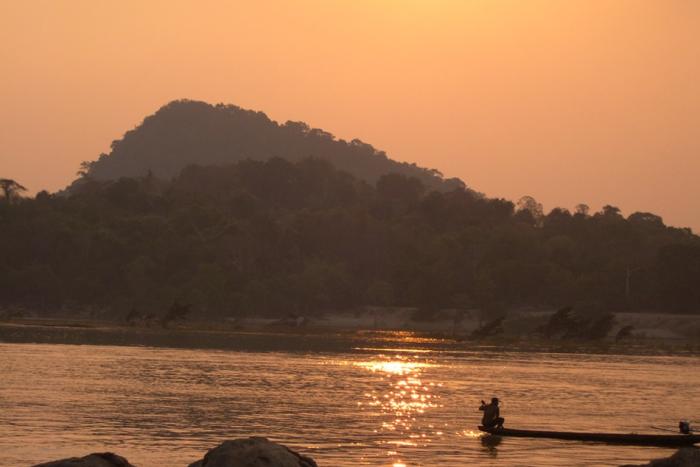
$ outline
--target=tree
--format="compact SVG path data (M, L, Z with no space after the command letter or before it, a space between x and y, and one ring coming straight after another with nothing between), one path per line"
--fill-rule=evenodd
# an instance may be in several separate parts
M659 216L655 214L647 212L636 212L629 215L627 220L632 223L635 223L641 225L646 225L652 227L664 227L663 219Z
M621 211L618 207L610 205L605 205L602 209L598 214L603 217L608 218L622 219Z
M79 170L75 174L81 178L85 178L89 175L91 168L95 163L95 161L83 161L80 163Z
M587 204L582 203L575 205L575 215L585 218L589 216L590 208Z
M536 330L547 338L551 338L555 336L560 336L566 334L570 329L576 325L576 322L573 315L573 306L568 306L560 309L549 317L548 322L544 325L540 327Z
M568 209L556 207L551 210L543 219L543 225L547 228L555 232L558 231L566 231L570 223L572 216Z
M542 204L538 202L531 196L522 196L517 203L516 217L520 220L537 226L541 225L543 217L544 217Z
M25 192L27 189L23 186L14 180L10 179L0 179L0 189L6 202L9 203L14 199L20 196L20 192Z

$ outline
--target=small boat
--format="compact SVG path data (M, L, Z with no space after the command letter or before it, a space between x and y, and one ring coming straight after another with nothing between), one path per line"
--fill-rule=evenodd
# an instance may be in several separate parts
M627 434L619 433L564 432L558 431L527 430L506 428L487 428L479 426L479 430L493 435L519 437L542 438L596 442L615 444L642 445L653 446L686 446L700 443L700 434L643 434L631 433Z

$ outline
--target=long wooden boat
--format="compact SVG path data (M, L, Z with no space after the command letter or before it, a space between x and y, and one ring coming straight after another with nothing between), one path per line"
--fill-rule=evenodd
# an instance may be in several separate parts
M688 446L696 443L700 443L700 434L643 434L631 433L627 434L619 433L599 433L528 430L505 428L486 428L479 426L480 430L493 435L502 436L541 438L598 442L614 444L644 445L653 446Z

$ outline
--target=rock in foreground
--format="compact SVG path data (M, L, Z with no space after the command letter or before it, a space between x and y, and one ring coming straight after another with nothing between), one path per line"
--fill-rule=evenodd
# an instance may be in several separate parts
M81 458L72 458L49 462L36 465L33 467L135 467L127 461L127 459L112 453L94 453Z
M229 440L208 451L202 460L193 463L188 467L318 467L313 459L299 454L282 445L274 443L263 437L251 437L246 439Z
M638 465L633 465L621 466L624 467L696 467L700 466L700 449L692 447L680 449L670 457L650 461L648 464Z

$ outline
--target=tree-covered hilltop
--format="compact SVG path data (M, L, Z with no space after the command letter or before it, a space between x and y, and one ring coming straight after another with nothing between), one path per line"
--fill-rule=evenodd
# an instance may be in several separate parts
M48 311L93 306L109 308L115 317L123 317L131 308L161 312L175 302L190 303L198 314L256 316L347 309L364 305L416 307L425 318L439 308L502 309L513 306L556 306L586 302L608 310L636 309L700 312L700 239L688 230L666 227L656 215L636 212L625 219L612 205L591 216L583 205L574 213L558 208L545 215L535 201L526 197L516 206L510 201L486 198L461 188L446 192L428 191L419 180L395 173L383 176L373 186L314 158L293 163L277 157L267 161L245 161L222 167L189 166L173 179L163 180L151 175L102 182L88 177L69 194L53 195L41 192L33 200L14 196L0 200L0 306L21 306Z
M140 177L150 172L161 178L172 178L188 165L225 165L248 159L266 160L276 156L294 162L310 157L327 160L336 167L372 184L386 173L398 173L417 178L430 189L447 190L465 185L458 179L444 179L438 171L392 160L384 153L357 139L350 141L338 140L331 134L320 129L310 128L306 123L289 121L281 125L269 119L264 113L241 109L233 105L211 105L204 102L181 100L169 103L144 120L139 126L125 134L122 139L112 142L110 154L102 154L97 161L84 163L83 171L99 181L125 177Z

